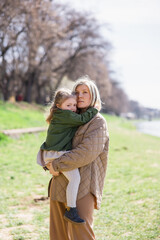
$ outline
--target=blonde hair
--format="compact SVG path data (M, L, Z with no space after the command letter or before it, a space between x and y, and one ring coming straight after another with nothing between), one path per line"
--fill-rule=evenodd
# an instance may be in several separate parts
M49 123L51 122L54 112L58 109L57 105L61 106L63 103L65 101L70 98L76 98L76 97L75 93L68 89L65 89L64 88L57 90L55 93L54 98L51 104L50 111L47 117L46 118L46 122Z
M99 91L95 83L86 75L84 76L83 76L76 80L75 84L73 88L73 91L76 91L76 88L80 85L86 85L89 89L91 96L91 102L90 106L92 107L96 107L100 112L102 105L102 104L100 96Z

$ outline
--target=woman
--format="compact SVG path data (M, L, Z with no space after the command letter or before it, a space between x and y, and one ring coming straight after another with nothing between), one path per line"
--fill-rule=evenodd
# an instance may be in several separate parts
M73 149L59 158L54 160L48 167L51 174L54 176L51 180L49 185L50 205L50 240L87 240L96 239L93 230L93 209L99 209L101 204L102 194L107 165L109 139L106 121L99 112L91 121L84 125L79 127L73 139L72 145ZM81 178L77 200L77 207L80 217L86 221L86 224L82 225L76 225L65 221L63 217L65 210L67 180L61 172L72 170L79 167ZM94 83L86 77L78 79L73 88L77 96L77 106L81 112L84 112L91 106L101 109L101 102L98 90Z

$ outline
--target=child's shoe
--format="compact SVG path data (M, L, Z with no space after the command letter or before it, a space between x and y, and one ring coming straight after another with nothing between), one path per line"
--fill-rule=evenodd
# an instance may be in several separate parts
M64 215L64 219L71 222L75 224L82 224L87 223L82 219L80 218L78 214L77 209L76 207L72 208L71 207L67 209L66 210Z

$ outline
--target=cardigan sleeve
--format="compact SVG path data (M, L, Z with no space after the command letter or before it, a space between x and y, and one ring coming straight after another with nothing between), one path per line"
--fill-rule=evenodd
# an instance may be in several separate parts
M65 154L61 157L57 159L55 159L52 163L54 170L59 172L64 171L68 171L72 170L76 168L79 168L88 164L95 160L103 151L106 144L109 139L109 138L106 121L101 118L97 118L93 121L92 121L84 135L84 137L82 141L76 148Z

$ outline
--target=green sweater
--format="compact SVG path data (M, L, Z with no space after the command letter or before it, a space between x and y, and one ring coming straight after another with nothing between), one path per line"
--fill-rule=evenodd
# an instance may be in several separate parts
M74 137L76 130L77 132L78 127L88 122L97 114L98 110L92 107L85 112L81 114L78 114L69 110L66 110L58 109L54 112L53 117L50 124L48 129L46 141L42 144L40 148L43 150L47 150L48 151L52 150L57 151L71 150L72 148L72 138Z

